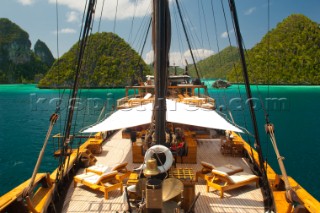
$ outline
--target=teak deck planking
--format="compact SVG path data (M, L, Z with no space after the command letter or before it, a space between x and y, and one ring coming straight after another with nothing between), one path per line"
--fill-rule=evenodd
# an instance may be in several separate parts
M207 194L206 189L206 182L200 178L195 187L195 193L201 192L195 206L195 212L203 213L214 212L264 212L263 197L260 188L256 188L255 184L251 184L240 188L225 192L224 198L220 199L219 192L212 189ZM75 189L72 183L67 195L62 212L122 212L127 209L127 205L123 197L119 190L115 191L109 192L109 199L105 200L102 193L98 191L94 191L80 184ZM247 172L251 172L246 161L242 158L222 155L220 152L220 140L216 139L197 139L197 164L183 164L177 163L177 168L192 168L194 173L201 169L200 161L204 161L219 166L227 164L231 164L242 167ZM132 163L132 144L130 139L122 139L122 134L121 130L104 144L102 153L96 156L98 164L111 165L125 161L129 162L128 169L131 170L141 165ZM81 174L84 170L79 171Z

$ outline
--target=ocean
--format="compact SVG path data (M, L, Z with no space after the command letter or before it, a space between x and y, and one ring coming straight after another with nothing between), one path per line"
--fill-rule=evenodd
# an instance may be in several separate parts
M320 86L252 86L254 101L259 129L259 133L264 153L264 157L276 171L280 172L272 146L264 131L265 116L267 112L269 120L275 125L275 132L280 153L285 159L284 161L288 175L292 177L317 199L320 200L320 167L318 163L320 159L320 137L317 135L320 129ZM62 96L62 90L44 89L38 89L35 85L27 84L19 85L0 85L0 162L1 166L0 173L0 196L32 176L32 173L48 129L50 116L55 110L58 102L61 101L61 111L65 111L69 94L68 90ZM125 89L95 89L93 90L81 90L81 96L77 101L75 127L72 134L76 134L80 129L97 121L102 108L106 107L100 118L108 116L116 104L118 98L125 96ZM219 111L224 114L231 112L233 120L241 126L245 126L248 131L252 132L252 127L245 101L242 105L241 100L246 100L244 85L233 85L227 89L208 89L209 95L215 98ZM51 138L46 149L46 154L40 167L40 172L50 172L58 166L58 159L53 158L53 151L57 146ZM66 113L62 113L53 130L53 135L63 131ZM210 80L206 84L211 85ZM262 110L267 107L267 111Z

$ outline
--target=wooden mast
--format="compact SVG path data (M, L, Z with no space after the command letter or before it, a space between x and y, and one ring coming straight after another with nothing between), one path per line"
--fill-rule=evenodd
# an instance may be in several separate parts
M154 65L155 87L155 104L154 108L155 130L155 139L157 144L165 144L166 115L166 104L167 82L167 68L169 64L168 53L169 53L171 30L170 18L168 0L153 0L153 8L152 35L154 54Z
M270 211L274 209L274 201L270 186L269 185L267 175L265 170L263 157L259 134L258 129L257 122L252 99L252 95L250 85L247 69L245 57L243 47L241 34L237 15L236 8L234 0L229 0L229 5L231 14L233 19L236 38L238 45L241 63L243 72L243 76L249 105L249 109L254 130L254 136L257 150L259 158L260 170L262 178L263 185L265 196L265 202L266 210Z

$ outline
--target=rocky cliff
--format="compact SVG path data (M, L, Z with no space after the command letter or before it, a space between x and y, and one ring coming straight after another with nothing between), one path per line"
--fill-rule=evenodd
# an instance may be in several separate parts
M40 76L46 73L51 66L54 60L52 54L48 48L44 43L39 40L34 48L35 52L31 49L31 44L28 33L26 32L17 25L9 20L10 19L2 18L0 20L0 83L34 83L37 78L38 80Z
M51 52L45 43L38 39L34 47L34 52L41 60L44 63L48 66L51 66L55 60Z

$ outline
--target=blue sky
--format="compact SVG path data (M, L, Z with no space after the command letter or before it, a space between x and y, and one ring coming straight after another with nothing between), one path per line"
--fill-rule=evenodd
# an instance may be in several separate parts
M45 42L53 53L55 57L60 56L71 48L74 43L78 41L81 23L81 19L85 0L1 0L0 15L1 18L8 18L30 34L29 36L33 46L38 39ZM231 38L231 45L237 45L234 41L234 35L229 17L226 25L223 17L220 0L213 0L214 11L217 24L217 31L214 30L211 2L211 0L201 0L200 2L195 0L180 0L181 5L187 27L189 36L192 41L192 47L195 51L196 59L199 60L210 55L218 52L218 46L222 49L229 45L228 40L226 36L228 31ZM150 0L105 0L100 31L115 32L140 52L147 24L147 17L150 13ZM266 33L268 29L268 0L236 0L236 3L239 19L242 34L245 42L246 48L250 48L260 41ZM291 14L296 13L304 14L314 21L320 23L320 3L316 0L270 0L270 29L274 28L278 23ZM180 24L176 25L179 21L177 17L177 10L173 0L170 0L172 7L172 32L173 36L171 48L171 64L182 65L186 58L190 64L190 55L186 43L181 41L185 39ZM152 59L151 40L149 39L143 54L143 58L149 63ZM98 0L94 30L96 33L103 1ZM227 16L229 16L227 0L223 0ZM211 26L207 32L205 25ZM56 2L58 2L58 13L56 9ZM115 13L117 2L118 4L117 14ZM134 15L135 17L134 21L131 20ZM116 16L117 22L113 22ZM132 30L132 25L135 30Z

